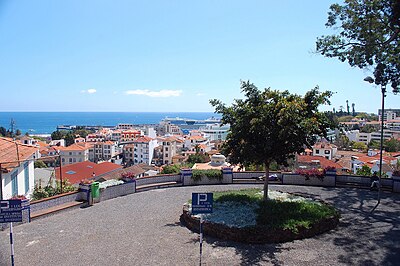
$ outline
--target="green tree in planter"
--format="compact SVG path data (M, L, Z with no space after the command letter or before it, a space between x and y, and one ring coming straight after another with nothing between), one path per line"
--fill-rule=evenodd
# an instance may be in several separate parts
M230 129L222 149L223 153L228 156L231 163L244 165L253 164L263 164L266 176L269 176L270 166L273 161L279 164L286 164L288 159L293 157L297 153L303 152L305 146L311 147L316 141L316 136L326 136L327 130L333 123L325 114L318 111L319 104L329 104L332 92L319 92L318 87L307 92L304 97L284 91L282 92L270 89L258 90L256 86L248 82L241 82L241 88L245 95L245 99L235 100L232 106L227 106L220 101L215 99L209 102L215 107L215 112L222 114L221 124L230 124ZM268 199L268 177L264 184L264 199Z

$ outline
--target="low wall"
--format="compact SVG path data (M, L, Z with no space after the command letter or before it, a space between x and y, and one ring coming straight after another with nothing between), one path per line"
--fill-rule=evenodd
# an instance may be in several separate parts
M78 191L73 191L75 192L70 192L46 198L34 201L30 201L32 202L30 204L31 212L35 212L41 210L50 208L59 205L69 202L71 202L76 201L79 195Z
M162 175L147 177L140 178L136 179L136 184L139 188L139 186L152 184L170 182L181 182L181 175L179 174L173 174L171 175Z
M261 177L265 175L265 172L263 171L246 171L242 172L233 172L233 179L253 179ZM278 177L278 179L281 179L282 175L280 172L271 172L268 174L276 174Z
M201 185L205 185L224 184L231 184L233 183L232 176L233 176L232 173L229 173L225 174L224 172L222 180L214 179L209 179L208 177L204 177L200 180L194 180L193 181L192 176L183 176L183 184L184 186Z
M136 192L136 182L128 182L130 183L126 183L113 186L105 188L100 190L100 201L102 201L122 196L134 193Z
M316 186L320 186L335 187L336 183L336 176L332 175L327 175L320 179L316 177L311 177L307 178L304 176L296 174L283 174L282 177L282 184L289 185L297 185Z

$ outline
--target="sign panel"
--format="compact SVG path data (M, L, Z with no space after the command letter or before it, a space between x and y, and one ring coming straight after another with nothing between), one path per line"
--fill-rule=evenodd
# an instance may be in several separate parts
M192 193L192 214L211 213L212 213L213 209L213 193Z
M0 203L0 223L18 222L22 222L22 210L24 206L22 206L21 201L22 200L1 200Z

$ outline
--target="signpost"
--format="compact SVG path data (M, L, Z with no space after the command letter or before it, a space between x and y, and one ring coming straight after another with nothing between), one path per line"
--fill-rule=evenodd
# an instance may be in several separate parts
M203 226L203 217L201 214L208 213L212 213L213 211L213 193L192 193L192 214L200 214L200 255L199 265L201 265L202 261L202 252L203 232L202 228Z
M22 222L22 211L24 206L23 205L21 200L1 200L0 203L0 223L10 223L10 234L11 256L11 265L14 266L14 255L13 234L13 222Z

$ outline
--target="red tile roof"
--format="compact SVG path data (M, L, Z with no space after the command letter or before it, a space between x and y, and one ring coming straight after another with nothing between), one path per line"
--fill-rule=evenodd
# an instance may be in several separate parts
M145 173L146 172L144 169L137 165L135 165L125 168L116 170L102 175L101 176L97 175L98 177L105 180L116 179L120 178L122 174L132 173L136 176L138 176Z
M152 140L153 140L152 138L145 136L141 136L143 137L140 137L133 141L136 143L147 143L151 141Z
M118 169L122 169L123 166L108 162L105 162L98 164L89 161L86 161L78 163L62 166L61 171L62 169L62 175L63 179L68 179L71 184L78 184L81 180L91 178L93 177L94 172L96 176L111 172ZM58 166L55 172L56 172L56 178L60 181L60 170Z
M38 147L22 144L11 139L7 138L0 137L0 163L2 163L1 167L3 171L9 172L13 168L20 166L17 161L21 161L29 159L33 155L38 151Z
M321 168L332 167L337 168L335 169L340 169L342 168L340 164L337 163L325 158L326 157L318 156L302 155L298 155L297 160L298 162L307 163L313 163L319 161Z

